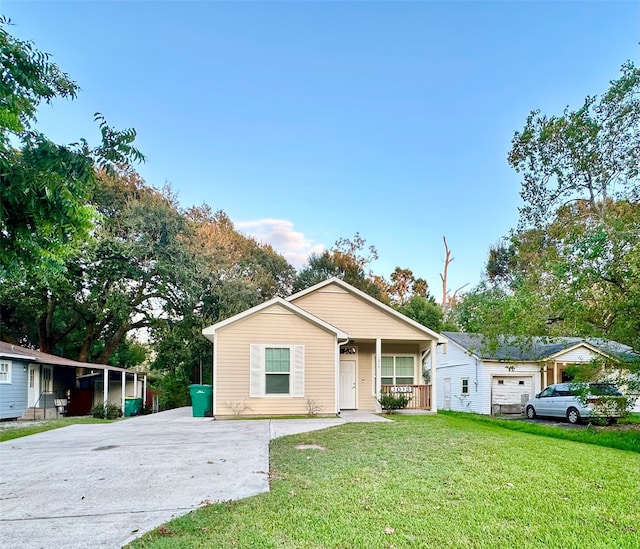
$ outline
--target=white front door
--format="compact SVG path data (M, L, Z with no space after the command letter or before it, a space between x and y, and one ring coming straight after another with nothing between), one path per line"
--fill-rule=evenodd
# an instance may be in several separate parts
M356 361L340 361L339 394L339 405L340 409L356 409Z
M35 406L40 395L40 366L35 364L30 364L28 368L28 407L31 407Z
M444 381L444 407L443 405L444 410L451 410L451 379L449 378L445 378Z

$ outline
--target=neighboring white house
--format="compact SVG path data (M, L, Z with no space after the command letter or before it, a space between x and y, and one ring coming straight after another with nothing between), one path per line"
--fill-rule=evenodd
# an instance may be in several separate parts
M548 385L569 380L567 369L574 365L592 362L596 358L619 357L635 355L630 347L605 339L569 337L549 338L533 338L525 343L515 338L503 337L493 346L479 334L443 332L449 343L437 347L436 376L436 402L439 409L489 414L522 413L524 405L528 399ZM430 368L430 357L426 358L425 366Z

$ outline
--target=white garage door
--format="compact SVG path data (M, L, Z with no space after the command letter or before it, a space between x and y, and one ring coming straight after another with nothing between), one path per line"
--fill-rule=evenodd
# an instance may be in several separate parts
M524 409L524 405L532 394L533 379L532 376L494 376L492 379L492 414L522 413Z

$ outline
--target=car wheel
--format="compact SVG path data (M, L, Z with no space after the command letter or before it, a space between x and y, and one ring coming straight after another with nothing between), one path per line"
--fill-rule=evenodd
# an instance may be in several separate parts
M526 417L529 419L535 419L536 415L536 414L535 410L533 406L529 405L526 409Z
M569 408L567 411L567 419L570 424L575 424L579 423L580 419L580 415L577 409L575 408Z

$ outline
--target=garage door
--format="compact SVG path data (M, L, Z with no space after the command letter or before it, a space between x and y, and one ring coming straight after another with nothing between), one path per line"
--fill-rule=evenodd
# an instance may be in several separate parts
M533 379L532 376L494 376L492 379L492 413L497 414L522 413L524 409L524 405L532 394Z

